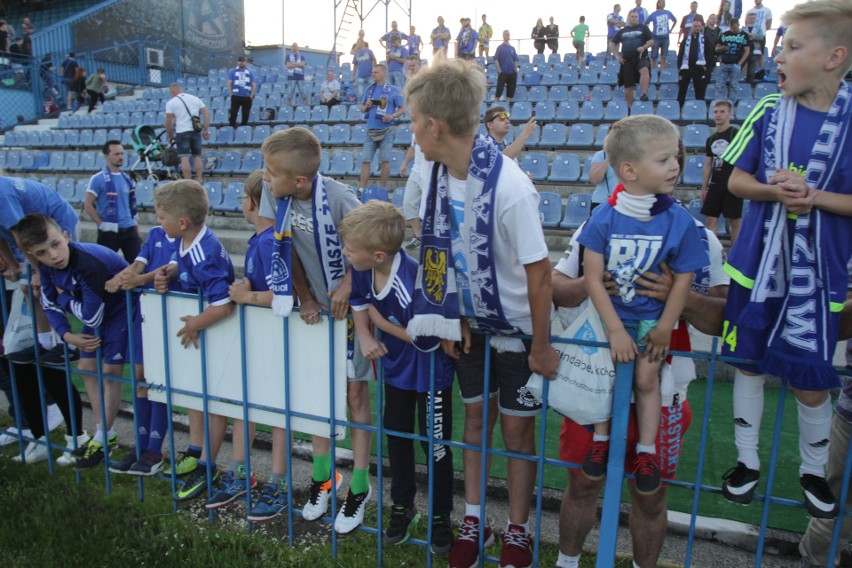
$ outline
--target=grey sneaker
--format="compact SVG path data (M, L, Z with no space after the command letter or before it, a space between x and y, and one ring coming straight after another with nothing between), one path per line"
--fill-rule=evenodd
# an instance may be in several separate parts
M421 245L421 239L415 236L405 245L406 250L407 249L415 249L420 247Z

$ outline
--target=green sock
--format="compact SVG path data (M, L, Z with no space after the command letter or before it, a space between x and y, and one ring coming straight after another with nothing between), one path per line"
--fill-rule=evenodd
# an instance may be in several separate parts
M330 459L330 453L323 455L313 455L313 469L312 480L323 482L330 479L331 464Z
M369 488L369 468L359 469L355 468L353 472L353 476L350 485L350 492L357 494L366 493Z

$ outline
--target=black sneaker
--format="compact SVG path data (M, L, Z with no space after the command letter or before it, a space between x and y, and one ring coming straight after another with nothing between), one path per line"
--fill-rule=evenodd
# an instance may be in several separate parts
M118 474L128 474L128 473L132 466L136 461L136 448L130 448L120 461L111 462L109 468L110 472Z
M179 487L174 495L175 502L183 502L191 500L201 495L207 488L207 476L206 467L199 465L192 473L188 474L183 484ZM213 466L211 474L211 485L215 487L219 482L221 474L217 468Z
M409 537L409 529L416 524L420 517L413 505L412 506L398 505L393 505L391 512L390 522L385 534L387 544L392 545L403 544Z
M648 98L647 94L643 94L642 96L641 94L640 101L646 102L649 101L649 96Z
M430 546L432 553L441 555L448 554L454 543L454 538L449 516L447 515L433 515L432 524L432 533Z
M74 471L86 471L95 468L104 460L105 454L103 444L92 440L86 446L82 457L78 458L73 467Z
M582 465L582 471L585 476L593 480L598 480L603 478L606 474L607 462L609 447L609 440L605 441L597 441L593 442L586 456Z
M151 452L144 452L137 461L134 462L127 472L130 475L149 477L158 474L163 468L163 455Z
M728 470L723 476L722 493L726 499L735 503L746 505L752 501L758 483L760 478L760 472L746 467L742 462L737 462L737 466Z
M827 483L826 479L812 474L805 474L800 477L800 481L804 497L804 502L806 508L813 518L831 519L835 518L838 514L839 509L837 501Z
M12 363L21 365L34 363L36 359L35 348L31 346L19 351L5 354L6 359Z
M66 362L65 353L63 344L59 344L49 350L43 350L39 360L41 364L49 366L64 367ZM68 362L72 363L80 359L79 350L69 347L68 352Z
M634 476L636 491L643 494L652 494L660 489L661 480L658 455L643 452L639 452L636 457Z

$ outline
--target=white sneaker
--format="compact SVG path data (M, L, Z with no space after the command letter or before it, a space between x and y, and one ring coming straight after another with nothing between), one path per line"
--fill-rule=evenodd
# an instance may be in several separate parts
M27 446L24 453L25 460L27 464L30 464L46 460L48 452L46 445L35 443L37 442L30 442ZM20 454L12 458L12 460L18 463L22 463L24 460ZM45 435L37 440L42 443L47 441Z
M56 459L56 464L63 467L73 466L78 459L72 455L70 451L66 451ZM81 447L88 442L90 438L85 431L77 437L77 448ZM74 440L73 436L65 435L66 448L74 448Z
M19 439L19 430L13 426L0 433L0 446L4 446L9 445L13 443L17 443ZM32 437L32 433L30 429L24 429L23 436L28 437Z
M62 414L60 409L57 404L53 404L47 407L48 421L49 430L52 431L64 423L64 418Z
M364 517L366 506L370 499L372 494L372 489L370 485L366 493L355 494L350 490L343 505L337 515L334 524L334 530L341 535L349 534L362 524Z
M313 521L319 519L326 513L331 493L331 479L323 482L312 480L309 492L309 499L302 510L303 518L307 521ZM342 483L342 475L336 471L336 488L340 487Z

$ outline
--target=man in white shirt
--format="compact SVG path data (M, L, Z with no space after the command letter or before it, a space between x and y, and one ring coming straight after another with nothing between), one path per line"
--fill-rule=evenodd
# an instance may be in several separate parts
M202 144L202 138L209 141L210 114L204 102L196 96L184 92L179 84L173 82L170 86L171 99L166 102L166 121L165 125L166 139L175 141L181 162L181 172L184 179L192 179L190 160L190 155L193 159L193 165L195 169L195 178L199 183L203 183Z

